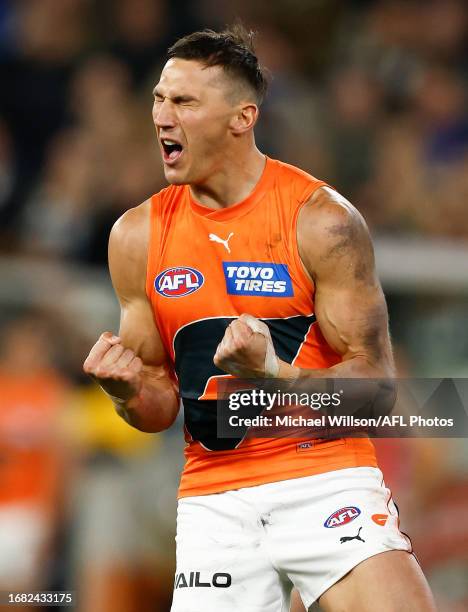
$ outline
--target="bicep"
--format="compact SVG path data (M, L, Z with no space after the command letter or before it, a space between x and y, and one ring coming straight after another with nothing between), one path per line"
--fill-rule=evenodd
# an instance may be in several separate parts
M346 360L358 357L365 359L375 369L388 373L392 370L392 359L388 327L388 318L385 299L376 274L373 250L367 226L358 212L340 195L329 189L321 191L301 212L302 217L298 235L302 260L315 285L315 312L321 331L329 345Z
M335 284L332 279L328 281L317 281L315 299L315 311L318 324L325 339L332 348L346 360L359 356L378 366L388 364L391 359L390 341L388 331L388 319L385 301L382 291L378 283L363 286L351 283L347 286Z
M121 312L119 334L122 340L123 345L133 350L142 360L145 365L162 366L167 360L166 355L160 335L154 319L150 303L146 296L141 296L129 300L120 298Z
M160 335L155 322L151 305L146 294L146 273L149 227L149 205L146 203L141 206L127 211L113 227L109 241L109 268L114 289L120 304L121 314L119 334L125 347L132 349L142 360L145 366L159 367L167 364L167 358Z

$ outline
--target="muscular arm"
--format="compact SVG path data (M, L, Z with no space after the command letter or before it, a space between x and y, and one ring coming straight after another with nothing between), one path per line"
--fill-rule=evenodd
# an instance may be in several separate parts
M113 285L121 307L121 317L119 334L120 340L104 334L92 350L85 364L85 370L96 378L106 392L111 396L117 411L130 425L147 432L157 432L168 428L176 418L179 406L178 391L171 372L161 340L145 290L147 256L149 236L149 201L136 208L127 211L113 227L109 242L109 266Z
M330 188L320 188L301 210L298 221L298 248L305 270L315 285L315 314L321 331L327 342L342 358L341 362L327 369L300 369L276 358L268 328L264 323L244 314L231 323L214 357L215 364L227 372L241 377L316 378L385 378L394 376L394 367L388 328L387 310L382 290L376 276L372 246L367 228L360 214L352 205ZM273 356L269 355L269 350L273 351Z
M320 329L327 342L342 358L342 362L328 369L320 370L301 370L300 377L391 377L395 373L388 329L388 318L385 300L375 270L373 250L367 227L359 212L338 193L329 188L320 188L301 211L298 221L298 240L299 252L307 272L315 284L315 312ZM282 374L287 375L282 366Z

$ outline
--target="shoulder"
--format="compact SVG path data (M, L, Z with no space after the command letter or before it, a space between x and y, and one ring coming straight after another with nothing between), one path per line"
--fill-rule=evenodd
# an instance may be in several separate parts
M112 228L110 236L110 246L120 247L126 250L131 249L141 250L142 246L147 248L149 237L151 207L151 198L137 206L128 210L117 220Z
M343 196L333 189L327 186L322 186L313 193L303 206L299 218L298 229L303 233L315 235L325 230L339 231L341 229L351 231L357 231L360 229L367 229L364 219L357 209ZM329 231L325 233L328 235Z
M108 254L109 258L109 267L114 286L119 294L123 294L143 290L145 286L150 227L151 198L139 205L126 211L115 223L110 233Z
M373 253L371 240L367 226L361 214L347 199L330 187L325 186L315 191L302 208L299 214L297 228L297 236L300 255L309 273L313 276L320 269L333 267L345 262L347 266L356 266L358 260L363 260L373 264Z

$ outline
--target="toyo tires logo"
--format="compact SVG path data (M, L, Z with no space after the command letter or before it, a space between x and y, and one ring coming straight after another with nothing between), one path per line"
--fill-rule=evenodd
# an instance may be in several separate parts
M154 288L159 294L169 298L177 298L186 296L200 289L204 283L204 278L202 273L194 268L186 267L174 267L165 270L155 277Z
M223 268L225 279L227 293L231 295L256 296L271 297L292 297L294 293L290 274L287 265L267 262L245 262L235 261L223 262Z

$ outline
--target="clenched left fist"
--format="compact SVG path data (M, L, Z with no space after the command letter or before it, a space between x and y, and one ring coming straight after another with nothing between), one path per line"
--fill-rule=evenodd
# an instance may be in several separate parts
M221 342L218 346L213 360L215 365L229 374L243 378L270 378L277 377L280 369L280 361L276 355L268 326L257 318L247 314L243 314L229 325Z

